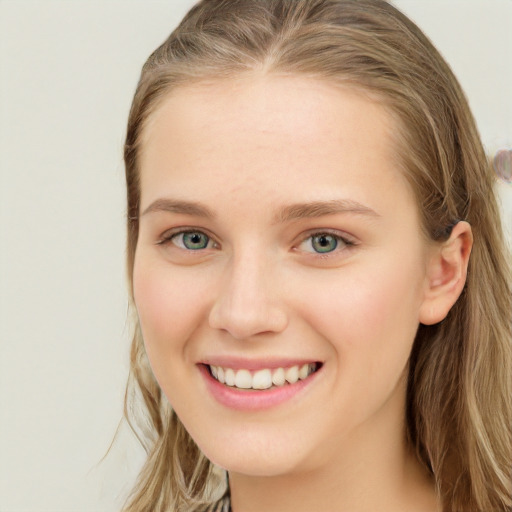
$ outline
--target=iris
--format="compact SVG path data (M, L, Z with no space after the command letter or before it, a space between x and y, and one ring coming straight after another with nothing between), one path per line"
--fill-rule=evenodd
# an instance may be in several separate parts
M207 248L209 241L209 237L203 233L199 232L189 232L187 233L182 233L178 235L181 239L180 244L187 249L192 250L199 250Z
M338 244L338 240L335 236L327 234L319 234L321 235L316 235L312 237L311 242L312 247L316 252L321 253L327 253L333 251L337 248Z

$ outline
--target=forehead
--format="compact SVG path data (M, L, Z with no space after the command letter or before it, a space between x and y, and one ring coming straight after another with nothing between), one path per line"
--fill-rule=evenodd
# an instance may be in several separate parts
M178 137L187 137L189 129L205 131L213 127L217 136L227 135L233 137L232 128L236 126L238 138L248 137L254 140L261 136L277 133L290 136L294 141L307 140L312 136L327 139L341 135L339 121L349 122L355 133L365 121L365 117L372 117L372 125L364 127L370 137L378 131L386 137L393 132L394 125L376 96L353 86L336 85L324 80L293 75L254 75L247 74L231 79L203 81L177 87L169 92L149 118L142 135L142 147L144 152L151 145L158 142L159 135ZM348 133L343 133L343 138L348 141Z
M208 194L208 187L198 187L198 183L208 182L237 191L248 187L263 194L280 190L284 193L307 195L324 194L338 186L358 200L369 200L376 188L399 186L402 194L408 187L395 162L392 137L397 128L385 108L375 99L352 88L337 86L322 80L295 76L258 76L179 87L171 92L151 116L143 133L141 158L141 205L163 194Z

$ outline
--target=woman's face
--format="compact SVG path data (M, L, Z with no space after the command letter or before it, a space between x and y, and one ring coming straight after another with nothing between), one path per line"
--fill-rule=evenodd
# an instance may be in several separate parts
M377 449L403 433L407 363L419 321L419 311L425 295L428 248L421 235L416 202L403 176L397 171L392 150L393 123L382 106L354 92L308 78L267 76L184 87L174 90L152 116L144 134L141 161L141 219L133 276L135 300L145 344L156 379L189 433L209 458L228 470L253 475L274 475L322 466L343 457L343 451L366 441Z

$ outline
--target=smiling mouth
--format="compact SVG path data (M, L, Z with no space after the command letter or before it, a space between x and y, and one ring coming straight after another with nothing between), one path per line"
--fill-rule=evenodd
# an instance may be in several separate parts
M237 370L218 366L206 365L211 376L220 383L235 388L246 390L263 390L286 386L308 378L314 373L320 369L322 363L308 363L301 365L297 365L286 368L262 369L252 372L246 369L239 369Z

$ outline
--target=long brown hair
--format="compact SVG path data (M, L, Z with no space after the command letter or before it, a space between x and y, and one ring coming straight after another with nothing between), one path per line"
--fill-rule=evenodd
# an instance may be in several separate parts
M283 73L313 76L334 84L343 83L376 96L400 126L395 138L397 162L415 192L425 234L431 240L446 240L452 224L464 219L472 225L474 241L465 290L444 321L432 326L420 325L411 356L407 408L407 435L420 460L433 475L445 512L503 512L512 510L512 408L511 277L493 185L493 175L465 97L449 66L415 24L384 0L202 0L190 11L179 26L145 63L130 112L125 149L128 208L128 276L130 287L139 225L139 157L146 122L172 88L197 81L223 79L249 73ZM151 372L135 317L130 376L125 403L126 417L146 443L148 458L125 511L143 511L194 510L212 500L219 477L212 465L201 453L167 403ZM142 402L147 424L134 422L133 405Z

